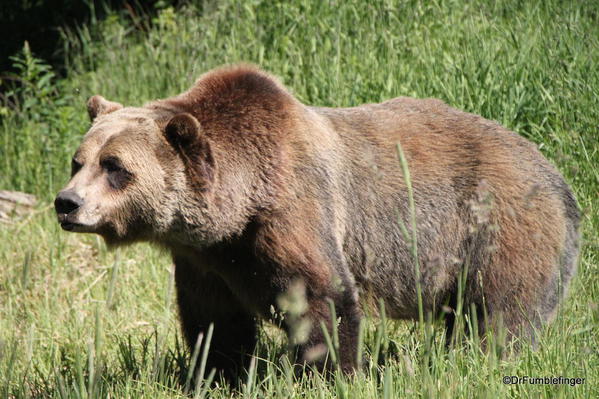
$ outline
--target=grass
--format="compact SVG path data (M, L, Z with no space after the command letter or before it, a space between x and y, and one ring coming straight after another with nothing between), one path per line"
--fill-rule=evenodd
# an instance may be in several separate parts
M112 100L135 106L151 99L173 95L187 88L203 72L218 65L242 61L255 62L277 75L305 103L329 106L348 106L400 96L439 97L450 105L494 119L538 144L542 152L557 165L573 187L583 211L584 244L578 273L554 323L544 330L536 352L525 346L519 355L505 358L481 351L473 339L460 348L444 350L437 327L369 318L363 325L367 370L349 379L338 374L328 382L317 376L294 381L287 359L285 339L271 326L264 325L256 362L238 396L251 398L298 397L312 398L347 397L479 397L586 398L599 396L599 145L599 4L584 1L560 2L486 1L476 5L462 0L421 2L413 1L222 1L162 10L157 17L132 19L116 14L63 34L68 75L61 79L25 49L15 60L20 66L21 89L7 93L0 107L0 188L33 192L42 200L34 215L13 224L0 226L0 397L94 397L184 397L190 358L181 341L174 307L172 272L168 255L143 244L109 253L97 237L64 234L55 222L50 200L67 178L70 158L88 124L84 101L97 92ZM558 376L586 378L584 385L505 385L501 378L505 376ZM217 398L231 396L230 389L221 385L191 393Z

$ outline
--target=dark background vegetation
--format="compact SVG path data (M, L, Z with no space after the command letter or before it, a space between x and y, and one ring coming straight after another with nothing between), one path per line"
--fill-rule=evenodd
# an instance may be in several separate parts
M63 72L63 56L60 42L61 30L65 28L73 29L89 22L93 19L101 19L105 17L109 10L127 15L133 20L148 20L143 17L169 5L175 6L183 2L176 0L146 1L107 0L1 0L0 5L0 71L13 72L11 57L22 49L25 41L29 43L32 53L54 67L56 71Z

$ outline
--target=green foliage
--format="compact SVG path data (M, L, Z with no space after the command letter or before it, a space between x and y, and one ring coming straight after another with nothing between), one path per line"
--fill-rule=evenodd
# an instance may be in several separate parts
M599 7L596 2L547 0L543 2L492 1L475 4L461 0L293 1L205 1L175 9L164 3L156 16L131 19L116 13L63 35L68 76L60 79L25 47L13 60L20 85L7 91L0 106L0 188L32 192L43 198L43 205L31 218L11 226L0 226L0 397L182 397L188 388L189 355L181 347L173 304L170 262L165 255L144 245L108 254L97 238L63 234L55 222L49 202L67 178L70 159L88 125L84 101L95 93L131 106L175 94L189 87L202 72L219 65L243 61L255 62L275 74L305 103L329 106L350 106L399 96L438 97L453 106L494 119L537 143L543 153L559 167L573 187L583 210L585 243L578 275L554 324L543 332L537 352L525 346L519 355L501 359L495 349L483 354L474 339L457 348L446 351L435 323L413 328L413 324L368 318L363 327L364 371L351 379L336 374L329 382L316 375L296 382L285 351L286 341L271 327L265 325L257 359L239 395L250 397L581 397L598 397L599 357L595 346L599 339L599 145ZM585 377L585 385L503 385L503 375ZM221 386L210 391L196 390L197 395L230 397L229 389ZM201 363L202 351L194 358Z
M65 159L70 159L73 146L77 143L78 137L72 134L72 129L83 131L85 125L81 123L82 113L74 104L73 96L69 94L64 82L57 80L51 68L32 54L26 41L22 51L11 58L16 72L8 77L0 114L0 162L3 172L0 176L0 187L33 192L37 194L50 192L62 182L53 180L57 174L62 178L64 174Z

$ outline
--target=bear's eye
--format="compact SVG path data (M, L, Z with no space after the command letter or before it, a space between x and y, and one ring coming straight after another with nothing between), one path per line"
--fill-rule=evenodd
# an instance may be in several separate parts
M119 159L115 157L109 157L101 160L100 163L101 167L108 172L117 172L123 169Z
M101 160L100 163L101 167L107 172L107 179L110 186L115 189L121 189L125 188L132 178L132 174L123 167L119 159L115 157L108 157Z
M79 162L74 158L73 157L71 164L71 177L75 175L82 167L82 164Z

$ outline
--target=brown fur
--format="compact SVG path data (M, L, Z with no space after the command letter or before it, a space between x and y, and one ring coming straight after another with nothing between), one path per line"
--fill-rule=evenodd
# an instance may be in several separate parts
M551 317L577 266L579 213L574 199L563 179L531 143L491 121L450 108L439 100L398 98L382 103L342 109L311 107L299 103L276 79L252 67L242 66L214 70L202 76L188 92L138 108L123 108L96 96L90 100L90 115L95 119L76 156L83 165L63 192L76 193L84 203L74 210L56 205L65 229L102 234L110 244L148 240L170 248L175 263L179 306L184 333L191 346L212 321L215 327L211 364L232 376L243 367L255 344L255 317L266 318L293 281L302 279L309 310L303 315L313 327L298 353L300 361L315 347L324 342L320 321L332 328L328 300L333 300L340 321L341 369L348 371L355 366L357 330L360 317L359 297L382 298L391 318L417 318L416 276L409 243L402 234L397 218L409 223L407 186L399 164L396 146L400 142L410 167L416 207L418 253L425 311L437 313L445 303L455 304L459 274L467 267L465 301L493 320L502 320L512 334L530 335L533 326ZM123 169L101 166L106 157L117 157ZM90 192L99 200L88 206Z

